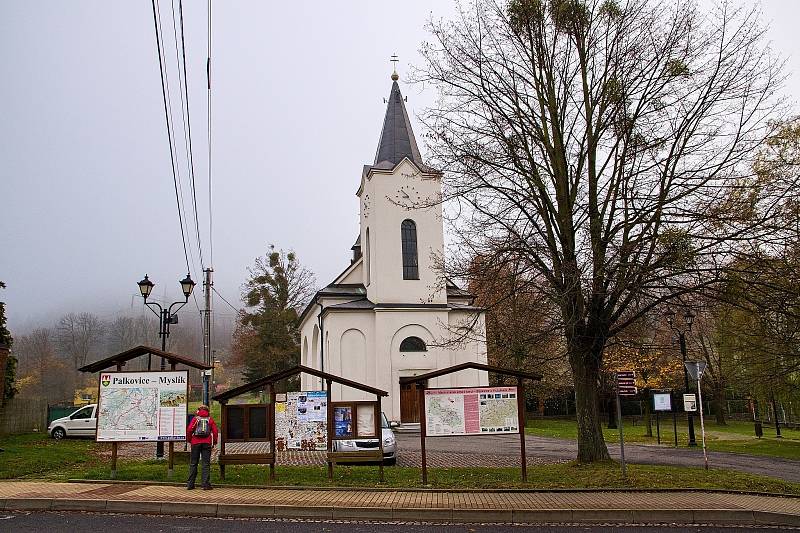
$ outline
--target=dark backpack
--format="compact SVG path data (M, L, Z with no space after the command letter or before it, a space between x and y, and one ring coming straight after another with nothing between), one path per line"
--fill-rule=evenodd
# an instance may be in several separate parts
M193 433L194 436L202 438L208 437L211 433L210 418L197 416L196 419L197 421L194 428Z

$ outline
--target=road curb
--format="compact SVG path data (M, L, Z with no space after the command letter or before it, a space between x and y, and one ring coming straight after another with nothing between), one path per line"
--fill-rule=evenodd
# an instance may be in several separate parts
M93 500L62 498L9 498L0 501L0 508L6 511L56 511L101 512L135 514L155 514L228 518L273 518L382 520L424 522L551 524L578 523L684 524L757 525L800 526L800 515L785 513L736 509L515 509L434 508L376 507L339 508L327 506L294 506L171 501Z
M613 487L573 488L442 488L407 487L312 486L292 485L251 485L226 484L218 486L225 488L238 489L281 490L324 491L371 492L398 492L443 493L544 493L605 493L609 492L630 493L709 493L774 497L779 498L800 499L800 495L781 493L693 487L683 488L635 488ZM83 484L106 484L152 486L167 486L186 487L184 482L98 479L68 479L66 483ZM0 482L28 481L21 479L8 479Z

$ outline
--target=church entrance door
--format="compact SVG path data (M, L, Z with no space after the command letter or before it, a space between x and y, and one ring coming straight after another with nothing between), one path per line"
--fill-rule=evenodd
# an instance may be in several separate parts
M408 383L404 384L400 383L400 390L401 423L419 423L419 384L415 383Z

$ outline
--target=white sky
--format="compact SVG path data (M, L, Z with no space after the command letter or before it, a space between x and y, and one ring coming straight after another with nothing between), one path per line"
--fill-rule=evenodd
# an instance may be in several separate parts
M7 304L10 327L20 330L52 320L65 311L92 311L107 319L142 307L136 283L146 272L156 284L155 295L175 300L179 294L178 280L186 274L171 173L150 1L4 1L0 3L0 106L0 279L9 285L0 295ZM213 19L214 261L216 289L237 306L247 267L271 243L296 250L302 262L317 274L319 285L326 284L349 263L350 248L358 232L358 204L355 196L362 165L373 161L390 87L390 54L399 54L401 76L420 59L416 51L427 36L423 27L429 16L450 17L455 7L448 1L402 1L275 2L215 0ZM184 1L189 86L202 245L209 263L206 133L206 1ZM800 96L800 52L796 35L800 16L800 2L793 0L762 0L764 15L775 50L786 58L793 75L787 87L788 95ZM172 89L178 84L169 0L160 0ZM402 85L412 116L436 97L431 88ZM178 142L183 143L177 90L173 93ZM233 311L217 299L215 310L230 317ZM185 188L188 183L184 162L180 169ZM198 261L191 274L200 282ZM413 120L418 141L423 131Z

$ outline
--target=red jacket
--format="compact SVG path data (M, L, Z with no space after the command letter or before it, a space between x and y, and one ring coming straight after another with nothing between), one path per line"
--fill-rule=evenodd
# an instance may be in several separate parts
M187 427L187 437L191 445L204 443L211 444L216 444L218 441L218 429L216 423L207 410L203 409L204 410L198 410L195 416ZM210 422L211 434L206 437L199 437L192 434L197 423L198 417L208 417Z

